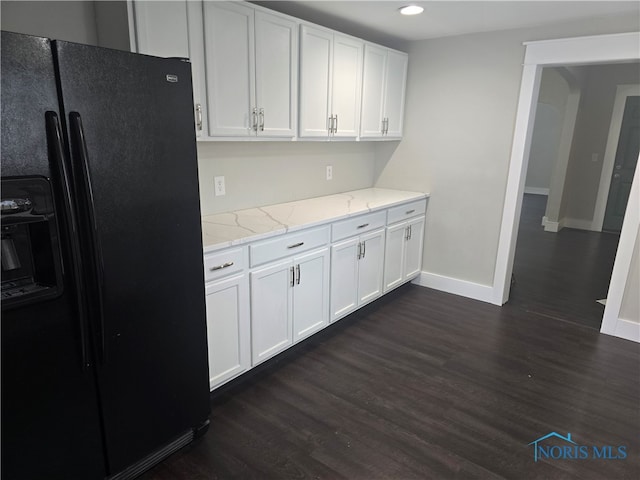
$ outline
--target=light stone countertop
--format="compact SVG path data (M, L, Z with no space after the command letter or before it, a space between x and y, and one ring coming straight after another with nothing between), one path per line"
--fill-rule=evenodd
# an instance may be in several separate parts
M328 223L366 213L388 208L404 203L429 197L429 194L414 192L375 188L359 190L290 202L211 215L202 217L203 248L205 253L278 235Z

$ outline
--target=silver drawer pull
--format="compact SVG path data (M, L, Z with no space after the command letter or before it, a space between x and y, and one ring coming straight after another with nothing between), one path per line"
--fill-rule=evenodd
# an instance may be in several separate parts
M413 210L406 211L407 216L409 214L411 214L415 212L415 209L411 209Z
M367 223L357 226L357 229L365 228L365 227L369 226L369 223Z
M305 242L300 242L295 244L287 246L288 249L291 249L299 247L305 244L303 243Z
M214 271L230 267L234 265L234 262L228 262L221 265L216 266L212 267L208 270L213 271Z

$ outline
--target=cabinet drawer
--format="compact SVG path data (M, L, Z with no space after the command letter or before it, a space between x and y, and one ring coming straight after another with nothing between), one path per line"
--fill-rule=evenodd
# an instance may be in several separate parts
M372 213L359 216L345 220L336 222L332 226L332 241L336 241L360 234L385 226L386 220L386 211L381 211Z
M205 281L209 281L217 279L242 270L246 267L246 249L242 247L240 248L234 248L206 254L204 258L205 277Z
M249 246L250 252L250 263L252 267L275 260L300 253L327 244L329 240L329 226L303 231L298 233L286 234L278 237L253 244Z
M417 200L406 204L391 208L388 211L388 216L387 223L391 224L426 213L427 199Z

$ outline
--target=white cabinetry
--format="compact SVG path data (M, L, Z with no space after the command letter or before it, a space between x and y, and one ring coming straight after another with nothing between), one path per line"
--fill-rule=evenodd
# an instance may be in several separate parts
M296 116L298 35L297 23L286 17L257 10L246 5L232 2L204 2L204 40L206 55L206 66L208 101L208 115L209 135L217 137L245 137L250 136L295 137Z
M408 281L418 275L421 270L424 235L426 203L425 200L389 209L389 225L386 230L385 262L384 269L384 293Z
M324 29L303 25L301 29L300 90L300 120L299 137L308 137L331 138L335 137L356 138L359 132L361 92L361 79L363 44L361 40Z
M129 13L133 21L134 30L130 32L132 51L144 54L162 57L176 57L189 58L192 69L192 77L196 134L199 138L206 130L204 52L202 22L202 3L183 0L181 1L135 1L129 2Z
M205 255L205 264L207 327L210 387L214 389L249 369L251 365L250 344L249 287L245 271L247 252L246 248L236 248Z
M387 213L383 211L358 217L333 224L332 229L332 236L334 242L331 248L331 316L330 321L335 321L378 297L382 294L385 236L384 226ZM365 233L342 240L346 236L355 234L360 231Z
M294 343L328 325L329 292L329 249L325 246L328 242L328 226L280 237L251 245L251 264L255 265L284 256L281 260L277 260L253 270L250 275L251 294L252 365L260 363L287 348ZM300 254L292 255L293 251Z
M360 138L391 138L396 139L402 137L405 93L408 58L407 54L367 43L364 48L364 57L362 103L360 131Z

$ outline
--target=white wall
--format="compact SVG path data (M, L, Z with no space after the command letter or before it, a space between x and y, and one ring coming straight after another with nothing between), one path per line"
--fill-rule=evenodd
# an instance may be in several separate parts
M523 41L539 40L640 30L639 18L625 16L526 29L468 35L416 42L410 48L409 71L404 138L390 159L380 158L377 163L376 186L430 191L432 195L427 216L423 270L428 273L487 286L492 285L515 119L524 55Z
M313 197L369 187L373 186L376 153L378 143L371 142L200 142L198 146L201 207L204 215ZM213 178L220 175L225 177L226 196L214 196ZM326 181L326 165L333 165L333 180Z
M1 26L2 30L82 43L96 45L98 41L94 2L90 1L8 1L2 0L0 7Z
M581 100L568 167L564 194L560 211L560 216L589 225L593 219L606 146L613 110L617 84L640 84L640 64L630 64L608 65L582 67L586 71ZM591 158L596 154L596 162Z
M525 185L525 192L540 193L544 190L548 191L551 185L551 177L556 163L569 91L569 84L555 68L545 68L542 73L539 98L532 138L531 149Z

